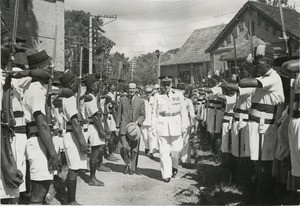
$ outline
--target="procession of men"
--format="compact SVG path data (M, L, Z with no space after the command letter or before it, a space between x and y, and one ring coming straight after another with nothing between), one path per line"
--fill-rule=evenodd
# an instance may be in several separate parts
M24 48L23 44L26 40L17 37L15 30L11 31L7 28L1 26L1 82L0 86L1 130L1 163L0 196L1 204L44 204L55 175L61 172L62 167L66 167L68 172L65 182L67 190L67 204L78 205L78 195L77 188L79 175L84 172L90 174L86 183L93 191L93 187L106 187L106 181L96 174L113 171L104 161L109 161L113 164L123 158L123 175L139 175L139 155L144 155L152 161L158 156L162 184L168 185L177 175L181 167L188 167L195 162L191 153L192 140L205 139L210 146L209 150L220 160L220 165L229 172L228 184L233 184L241 181L245 183L246 200L244 204L279 204L288 192L300 192L300 66L299 57L276 57L274 46L261 40L236 72L225 79L219 70L203 79L203 83L193 85L177 81L172 75L160 75L157 80L160 84L139 85L133 81L120 85L118 81L110 83L98 78L93 74L82 74L82 54L81 52L79 75L69 69L61 72L55 71L55 53L51 56L44 50L36 51L31 48ZM28 202L20 202L18 198L28 198ZM141 143L146 150L141 151Z

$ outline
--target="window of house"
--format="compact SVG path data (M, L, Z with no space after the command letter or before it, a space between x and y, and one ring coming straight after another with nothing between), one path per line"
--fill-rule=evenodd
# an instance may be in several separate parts
M238 26L239 32L240 32L244 31L245 27L245 26L244 22L241 22Z
M230 44L232 41L232 35L231 34L227 37L226 42L227 40L227 44Z

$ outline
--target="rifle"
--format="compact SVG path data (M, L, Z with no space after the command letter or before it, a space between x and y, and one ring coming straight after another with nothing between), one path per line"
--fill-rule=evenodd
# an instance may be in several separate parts
M82 58L83 54L83 48L81 45L80 52L80 57L79 74L78 82L77 99L77 105L78 115L77 113L78 120L81 124L83 120L82 118L81 109L80 97L81 93L81 89L82 73L82 66L83 56Z
M52 90L52 86L54 75L54 65L56 57L56 53L57 35L57 27L56 25L55 32L55 37L53 50L53 54L52 61L53 61L50 67L50 74L51 76L48 83L48 86L46 98L46 115L48 124L51 129L53 126L52 108L51 98L53 94Z
M14 133L13 129L16 123L13 114L12 110L11 89L11 77L7 76L5 80L5 83L3 87L2 109L1 120L1 136L2 134L1 139L5 142L1 142L1 149L3 149L6 151L2 151L1 154L6 154L6 159L8 163L15 167L16 167L16 163L12 155L12 150L10 144L10 140L14 134ZM12 40L10 44L9 45L9 60L7 65L5 69L8 72L12 70L12 64L13 56L15 52L15 48L14 47L16 43L17 24L18 20L18 18L19 0L16 0L14 16L14 20L12 36Z

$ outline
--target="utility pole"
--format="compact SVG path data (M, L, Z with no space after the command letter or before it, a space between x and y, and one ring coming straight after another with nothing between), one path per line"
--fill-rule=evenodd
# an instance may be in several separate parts
M160 52L161 51L157 50L155 52L157 56L158 61L157 70L157 82L160 86L160 78L159 80L160 74Z
M92 64L93 54L92 55L93 51L92 38L92 21L93 17L90 13L89 20L89 74L92 74L92 66L93 68Z
M93 30L92 22L94 17L105 18L112 19L111 21L107 22L104 24L102 26L107 24L111 22L116 20L117 19L117 15L94 15L90 14L89 19L89 74L92 74L93 62L93 38L92 34Z

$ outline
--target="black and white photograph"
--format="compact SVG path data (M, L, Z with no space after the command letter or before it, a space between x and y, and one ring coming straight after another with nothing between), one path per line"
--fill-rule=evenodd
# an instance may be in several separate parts
M300 2L296 0L86 0L0 0L1 31L0 108L0 152L0 205L238 205L300 205Z

